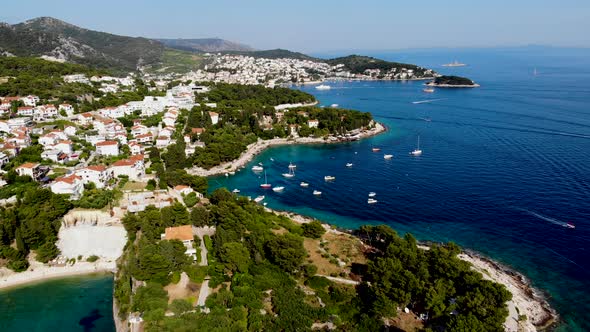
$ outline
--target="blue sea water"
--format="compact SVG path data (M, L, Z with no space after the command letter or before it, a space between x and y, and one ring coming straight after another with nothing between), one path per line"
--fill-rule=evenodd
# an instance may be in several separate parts
M374 54L382 58L419 64L445 73L470 77L482 86L477 89L438 89L432 94L423 93L420 81L394 82L331 82L332 90L320 91L308 86L299 88L315 95L323 105L338 104L342 107L370 112L390 129L387 133L358 142L332 145L285 146L267 149L235 176L212 178L211 189L221 186L240 189L242 194L252 196L265 195L269 207L308 215L345 228L355 228L361 225L385 223L402 233L411 231L419 240L452 241L485 254L524 273L538 288L548 293L550 303L560 312L563 321L559 329L563 331L590 331L590 256L590 103L590 51L536 48L449 51L420 50L407 53ZM260 162L266 166L269 184L286 186L282 194L260 189L261 177L250 171L250 167ZM282 178L290 161L297 164L296 176L291 179ZM468 63L467 67L449 68L439 66L456 59ZM424 153L417 158L408 154L416 147L418 136ZM367 205L367 193L375 191L378 204ZM324 175L334 175L336 180L327 184L323 179ZM313 189L323 191L321 197L312 196ZM384 160L383 153L394 154L394 159ZM310 183L309 188L299 187L301 180ZM577 225L574 230L564 227L567 222ZM381 153L371 152L371 147L381 147ZM412 102L431 99L436 101L418 104ZM344 166L349 162L355 164L351 169Z
M60 331L110 332L115 331L112 306L113 275L100 274L54 280L25 286L9 290L0 291L0 331L4 332L23 331L31 332Z

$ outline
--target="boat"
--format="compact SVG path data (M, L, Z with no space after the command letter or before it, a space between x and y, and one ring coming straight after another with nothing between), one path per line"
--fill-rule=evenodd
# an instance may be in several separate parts
M270 185L267 181L266 171L265 173L265 182L261 184L260 185L261 188L266 189L270 189L272 187L271 184Z
M382 150L379 148L374 148L376 147L372 148L372 152L379 152Z
M288 173L283 173L282 176L288 178L293 178L295 176L294 171L294 167L290 167L292 166L290 163L289 168L289 169Z
M300 185L302 187L308 187L309 185L309 184L305 182L301 182Z
M335 108L336 108L340 105L336 104L331 104L330 107Z
M229 174L227 173L224 174L225 177L229 177Z
M240 190L236 188L237 189L232 190L232 193L240 193Z
M271 189L275 192L282 192L284 190L284 186L278 186Z
M318 90L329 90L332 88L328 85L321 84L321 85L316 86L315 88Z
M466 64L458 62L456 59L454 62L441 65L444 67L459 67L466 66Z
M260 172L264 170L265 169L261 166L256 165L252 167L252 171L256 172Z
M261 162L258 163L259 166L263 166L263 163Z
M290 169L295 169L298 167L294 164L290 163L288 167Z
M387 159L392 159L393 157L393 155L391 154L385 154L384 157L384 159L389 160Z
M376 193L375 192L371 192L367 195L370 197L375 197L376 195Z
M263 195L257 197L253 200L257 203L258 203L265 199L265 196Z
M370 198L367 200L368 205L369 204L374 204L378 202L376 199Z
M274 158L272 158L271 156L270 161L274 161L273 162L275 161Z
M333 176L325 176L324 179L326 181L331 181L335 180L335 177Z
M417 148L411 152L409 153L414 156L418 156L422 154L422 150L420 148L420 138L418 135Z
M317 190L314 190L313 193L313 195L318 196L322 194L322 192Z
M432 88L425 88L424 87L423 92L428 93L433 93L434 91L434 89Z
M572 223L569 222L565 224L565 227L572 229L574 229L577 227Z
M348 163L347 162L346 167L352 167L353 165L353 163Z

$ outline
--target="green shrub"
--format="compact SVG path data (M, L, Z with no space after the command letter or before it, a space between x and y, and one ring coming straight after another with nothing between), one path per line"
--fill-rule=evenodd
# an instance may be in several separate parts
M86 260L88 262L96 262L99 258L99 257L95 255L93 255L89 256Z

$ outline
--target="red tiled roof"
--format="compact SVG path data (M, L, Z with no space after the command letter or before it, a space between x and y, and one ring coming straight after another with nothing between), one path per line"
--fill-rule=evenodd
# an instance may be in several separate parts
M114 141L102 141L104 142L100 142L96 143L96 146L105 146L114 145L118 145L118 142Z
M168 240L178 240L183 241L188 240L192 240L194 239L192 230L192 226L188 225L184 225L184 226L173 227L169 227L165 229L165 239Z
M16 168L33 168L39 165L40 164L34 163L32 163L28 162L23 164Z

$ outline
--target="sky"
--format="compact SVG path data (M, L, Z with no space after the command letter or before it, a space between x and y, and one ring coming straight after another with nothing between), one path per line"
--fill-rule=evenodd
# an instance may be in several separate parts
M521 46L526 44L575 47L590 47L590 1L586 0L405 0L359 0L355 1L301 0L294 1L264 0L205 0L102 0L98 1L76 0L4 0L0 12L0 21L14 23L41 16L51 16L85 28L123 35L157 38L202 38L217 37L246 44L258 49L282 48L311 53L345 50L390 50L412 48Z

